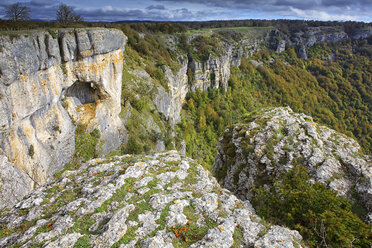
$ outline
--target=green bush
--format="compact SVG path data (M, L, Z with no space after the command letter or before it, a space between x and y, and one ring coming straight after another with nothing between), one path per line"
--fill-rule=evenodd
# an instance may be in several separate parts
M268 189L262 186L255 188L252 203L255 208L258 215L275 224L285 225L292 229L297 229L301 234L309 247L352 247L368 247L371 241L370 236L370 227L359 219L356 215L351 212L351 205L349 201L341 196L337 196L336 192L329 189L324 185L318 182L314 183L309 182L309 177L308 173L304 167L300 166L292 169L284 175L282 181L278 181Z
M29 152L28 153L31 158L33 158L33 157L35 153L34 146L31 144L29 148Z
M83 235L85 236L81 237L75 242L74 247L75 248L89 248L91 247L90 243L90 239L88 235Z
M142 99L138 99L135 97L133 97L130 102L133 107L139 112L141 112L145 106L146 104L144 100Z
M137 140L135 138L131 137L130 138L127 144L126 143L125 153L132 154L140 154L142 152L143 148L141 144L137 142Z
M86 130L86 126L82 124L78 124L78 125L75 132L75 158L80 159L83 161L86 161L92 158L95 158L99 156L99 147L97 146L99 143L100 136L100 132L98 129L94 129L90 134Z

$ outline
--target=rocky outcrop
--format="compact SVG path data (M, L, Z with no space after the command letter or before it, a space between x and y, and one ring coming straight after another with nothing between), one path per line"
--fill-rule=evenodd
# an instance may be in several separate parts
M318 27L308 27L305 32L300 32L294 33L290 39L286 38L284 45L287 44L290 46L295 46L299 47L299 57L307 60L307 47L311 47L318 43L325 43L338 42L343 40L347 40L350 38L348 34L344 32L342 27L334 26L330 27L324 26ZM357 39L364 37L363 35L356 35L352 38ZM277 50L280 49L280 46L283 46L283 40L278 46Z
M226 53L218 57L210 54L208 60L204 62L200 62L193 60L190 62L189 67L193 74L193 82L190 82L190 91L196 91L196 89L200 89L202 91L206 90L211 87L213 88L217 88L221 87L227 89L228 83L230 76L230 69L232 57L232 51L231 47L226 47Z
M302 114L296 114L289 108L274 108L258 114L251 115L245 123L226 130L218 145L218 154L214 165L213 172L223 187L229 189L241 199L251 199L252 186L273 182L296 165L302 165L306 167L312 180L325 184L342 196L361 203L369 212L369 221L371 220L372 200L372 161L370 156L360 154L360 147L355 140L326 127L316 124L309 116Z
M181 113L182 105L185 100L189 85L188 84L187 72L188 66L188 60L186 56L180 56L179 61L181 65L181 69L174 75L172 71L166 66L163 66L162 69L163 69L168 87L168 91L161 86L157 87L157 93L154 101L157 107L158 111L164 115L166 119L170 122L171 126L173 126L181 121Z
M248 201L239 200L227 190L221 189L216 180L200 165L191 159L183 157L175 152L149 155L145 158L126 155L103 160L99 159L92 160L83 165L77 170L66 170L57 181L39 188L14 207L0 214L1 231L0 236L0 247L18 246L31 247L172 247L184 246L193 247L261 247L303 247L299 233L280 226L266 226L255 213Z
M284 45L286 45L285 40L280 40L278 43L276 50L277 53L281 53L285 51L286 46Z
M241 58L248 58L259 51L264 39L244 39L238 42L232 43L224 41L223 48L218 56L211 53L206 61L198 61L186 55L180 55L178 58L181 67L178 71L174 73L166 66L162 67L168 87L167 89L161 86L157 87L157 91L154 102L159 112L163 114L166 120L173 126L181 121L180 113L187 94L190 91L194 92L198 89L204 91L211 87L214 88L222 88L227 89L230 76L230 70L231 66L239 66ZM178 40L176 36L167 36L167 42L169 49L176 51L175 45ZM189 43L194 38L198 36L193 36L189 39ZM189 78L188 73L191 73L192 77Z
M181 112L182 106L185 101L187 93L190 91L195 91L199 89L202 91L206 90L210 87L215 88L224 87L226 90L230 76L231 56L231 49L229 49L227 54L222 55L218 57L216 56L210 55L208 60L204 62L198 62L194 60L189 61L186 55L181 55L178 59L181 65L181 67L177 73L173 73L167 66L163 66L162 69L164 73L168 89L164 89L162 86L158 86L154 102L159 112L163 114L166 120L170 122L171 126L173 126L181 121ZM193 82L189 82L188 74L188 69L192 74Z
M7 168L7 173L0 176L0 182L9 182L9 178L18 178L17 182L23 187L15 187L3 184L0 190L0 207L13 204L34 188L46 182L49 176L57 172L71 159L75 149L75 127L78 122L86 126L88 130L99 129L103 142L102 151L103 155L120 145L119 132L122 123L119 118L124 45L127 39L120 30L95 28L91 29L64 30L44 32L33 32L16 37L12 36L0 36L0 43L0 143L1 168ZM10 169L10 164L15 167Z
M365 39L371 36L372 34L372 29L367 29L365 30L358 30L353 33L352 36L353 39Z

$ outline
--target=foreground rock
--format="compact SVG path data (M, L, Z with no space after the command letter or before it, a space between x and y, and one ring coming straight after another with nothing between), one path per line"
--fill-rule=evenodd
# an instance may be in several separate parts
M371 157L361 154L360 147L356 141L329 128L318 125L309 116L302 114L296 114L289 108L274 108L262 113L250 115L245 123L226 130L218 145L218 155L212 172L218 179L222 187L229 189L241 199L250 199L253 186L269 185L286 172L298 164L306 167L312 180L318 181L327 185L341 195L354 201L358 201L368 212L366 221L372 222L372 164Z
M78 122L86 126L89 132L95 129L100 130L102 142L102 153L105 154L121 145L119 132L122 126L119 116L121 109L120 105L123 61L123 54L126 38L120 30L110 29L90 28L92 29L64 29L56 31L30 31L29 33L0 36L0 169L6 173L0 173L0 208L13 204L34 188L46 182L50 176L61 169L65 163L70 160L75 150L75 129ZM7 184L16 181L17 185Z
M241 247L302 247L299 232L276 226L267 226L254 212L249 202L239 200L227 190L221 188L214 178L201 166L191 159L181 157L176 151L144 157L123 156L105 160L91 160L75 171L66 170L56 182L40 187L11 209L2 212L0 219L0 247L70 247L74 246L81 247L136 247L173 247L177 246L204 247Z

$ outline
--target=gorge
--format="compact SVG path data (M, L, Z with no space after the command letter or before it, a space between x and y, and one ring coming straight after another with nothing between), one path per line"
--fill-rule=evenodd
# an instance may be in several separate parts
M267 108L262 97L270 82L275 85L277 78L272 72L284 67L300 77L312 75L306 71L341 58L331 45L367 41L372 29L357 29L347 34L342 27L308 27L305 31L287 34L273 27L209 30L187 34L145 33L125 28L85 28L32 31L20 34L0 36L0 202L1 216L0 247L92 247L203 247L304 247L311 246L308 236L302 237L299 232L260 219L251 203L254 187L270 187L282 176L298 165L306 167L311 182L319 182L346 199L359 209L361 237L353 233L346 240L358 239L358 247L366 247L368 237L364 237L371 222L372 178L371 159L354 139L317 124L307 115L294 113L290 108ZM250 98L236 96L245 81L259 83L258 90L251 84ZM258 106L262 111L255 118L231 116ZM312 89L333 99L318 83L314 72L314 78L309 79ZM251 99L248 105L233 110L230 105ZM318 59L319 47L326 43L327 54ZM317 111L313 119L324 121ZM123 155L129 153L143 155Z

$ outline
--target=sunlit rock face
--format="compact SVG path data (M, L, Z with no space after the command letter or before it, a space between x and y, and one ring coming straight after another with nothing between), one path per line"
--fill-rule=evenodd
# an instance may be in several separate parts
M0 36L0 135L1 139L0 153L2 157L0 166L7 169L6 175L0 174L0 181L3 185L0 190L0 207L13 204L32 189L46 182L49 176L61 169L65 163L70 160L75 150L75 128L78 123L86 125L88 130L99 129L103 143L101 154L105 154L120 145L119 134L122 125L119 118L124 47L126 43L126 38L120 30L93 28L89 29L62 30L45 32L41 31L24 34L17 36ZM19 184L16 188L5 184L12 182L11 177Z

